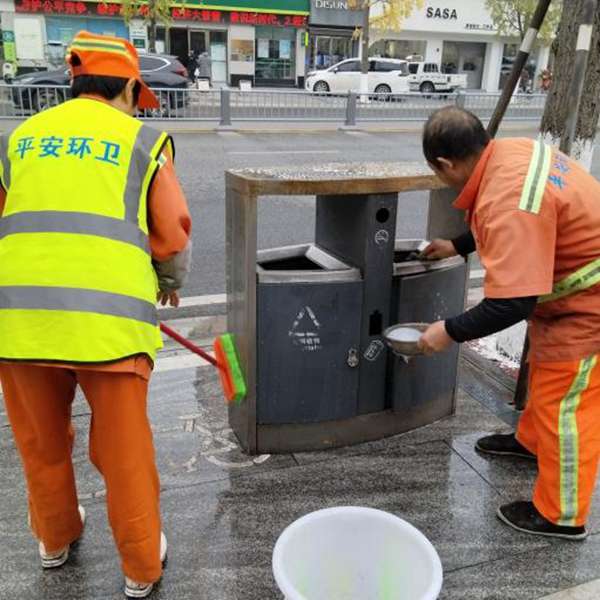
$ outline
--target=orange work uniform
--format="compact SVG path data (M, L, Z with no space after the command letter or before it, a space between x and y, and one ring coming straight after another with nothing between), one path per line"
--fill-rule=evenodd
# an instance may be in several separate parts
M109 520L120 555L125 575L134 581L153 582L159 579L162 571L159 555L161 525L159 507L159 480L156 468L152 434L146 411L147 391L153 364L145 354L103 364L61 364L24 361L0 363L0 375L7 412L26 475L31 524L34 535L44 543L47 552L56 552L82 535L71 454L74 434L71 418L71 406L77 384L81 386L92 412L89 446L91 460L103 476L106 487ZM191 220L186 201L176 176L171 156L164 153L165 163L156 174L148 195L149 242L153 260L165 261L182 251L188 243L191 232ZM6 197L4 190L0 190L0 213L3 209Z
M538 304L530 320L530 387L527 407L519 422L516 439L538 457L539 473L533 496L534 505L546 519L563 526L580 526L586 522L595 482L600 449L600 284L600 183L573 160L543 144L526 139L505 139L490 142L454 206L467 211L479 254L486 271L484 291L487 298L538 297Z

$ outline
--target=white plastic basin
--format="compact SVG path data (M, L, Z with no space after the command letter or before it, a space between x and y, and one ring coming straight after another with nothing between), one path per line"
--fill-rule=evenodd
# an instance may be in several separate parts
M442 566L435 548L421 532L405 521L391 514L375 509L355 507L338 507L310 513L288 526L278 539L273 554L273 569L276 582L287 600L435 600L439 596L443 578Z

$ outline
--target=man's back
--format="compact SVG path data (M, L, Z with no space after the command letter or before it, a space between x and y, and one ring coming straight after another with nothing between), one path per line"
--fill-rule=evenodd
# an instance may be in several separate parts
M502 286L509 280L514 294L521 295L520 286L528 286L532 280L547 281L546 294L541 297L533 319L534 354L541 360L567 360L600 351L600 295L594 285L555 297L556 285L588 266L588 277L595 277L600 283L600 261L594 273L594 261L600 260L600 183L577 163L559 152L529 139L505 139L494 142L481 183L473 217L484 259L494 268L498 259L505 269L495 269L494 277L503 279ZM527 265L527 281L517 281L522 271L512 267L520 260ZM508 261L503 258L506 254L512 255Z
M170 138L101 101L88 98L73 100L29 119L10 136L7 151L2 158L4 186L8 191L0 226L0 284L7 307L20 306L20 311L0 310L0 358L101 362L144 353L152 357L161 343L157 327L155 304L157 290L156 279L149 253L147 206L148 188L161 163L161 151ZM88 341L73 337L71 333L75 329L88 331ZM19 326L19 322L29 322L29 330ZM19 334L6 335L14 327Z
M9 157L10 183L4 216L10 215L14 210L25 211L34 203L37 211L43 207L48 210L75 211L85 210L85 206L97 203L104 207L101 211L108 215L117 216L124 199L118 194L115 181L126 182L128 175L127 168L133 153L137 134L142 124L137 120L113 108L102 101L89 99L76 99L36 115L19 126L10 137ZM39 180L32 179L40 175L44 176L45 186L39 186Z

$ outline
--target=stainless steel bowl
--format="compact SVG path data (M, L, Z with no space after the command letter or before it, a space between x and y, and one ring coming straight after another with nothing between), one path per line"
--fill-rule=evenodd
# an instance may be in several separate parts
M390 338L390 334L394 331L401 328L413 329L421 333L425 332L430 325L429 323L399 323L388 328L382 333L387 345L393 350L394 353L403 356L415 356L423 354L417 345L418 341L400 341Z

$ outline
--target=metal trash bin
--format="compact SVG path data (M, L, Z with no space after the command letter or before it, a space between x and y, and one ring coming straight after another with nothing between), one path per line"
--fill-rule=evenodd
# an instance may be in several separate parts
M463 311L465 302L465 281L467 265L462 256L433 261L414 260L412 256L423 240L412 240L396 240L394 258L392 300L392 320L397 323L408 322L433 322L456 315ZM388 378L391 407L395 413L401 414L413 428L454 413L459 354L459 348L455 345L450 351L430 357L416 356L407 363L393 355L389 362Z
M451 239L465 230L464 220L452 208L453 193L447 191L426 164L379 162L254 169L226 173L227 272L228 330L233 334L247 388L245 400L228 406L229 423L243 448L251 454L311 451L376 440L417 427L401 410L392 410L389 366L392 359L384 344L383 331L398 320L397 310L391 316L394 246L398 210L404 212L403 192L429 190L427 237ZM293 252L261 253L257 264L258 212L261 197L290 198L316 196L315 244ZM321 257L319 250L343 263L338 268ZM396 380L399 401L403 382Z
M260 251L257 258L257 421L261 424L310 423L349 418L356 415L359 383L358 354L360 346L362 299L362 280L360 270L350 266L314 245L300 245Z

